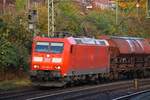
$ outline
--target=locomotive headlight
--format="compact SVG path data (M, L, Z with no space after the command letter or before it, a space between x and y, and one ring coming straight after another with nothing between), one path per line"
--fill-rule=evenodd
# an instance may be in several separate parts
M61 66L57 66L57 69L61 69Z
M33 57L33 61L38 62L42 62L43 61L43 57Z
M61 69L61 66L55 66L56 69L59 70Z
M49 58L51 56L48 54L45 56Z
M37 68L41 67L38 65L34 65L33 68L37 69Z
M61 63L62 62L62 58L52 58L52 63Z

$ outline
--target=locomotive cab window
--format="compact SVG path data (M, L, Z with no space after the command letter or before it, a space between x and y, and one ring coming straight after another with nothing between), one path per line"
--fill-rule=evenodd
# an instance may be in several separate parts
M49 50L49 43L47 42L37 42L36 44L35 51L38 52L48 52Z
M53 53L62 53L64 47L64 43L58 42L37 42L36 45L35 50L36 52L40 52Z
M54 42L50 43L50 52L53 53L62 53L64 45L63 43L57 42Z

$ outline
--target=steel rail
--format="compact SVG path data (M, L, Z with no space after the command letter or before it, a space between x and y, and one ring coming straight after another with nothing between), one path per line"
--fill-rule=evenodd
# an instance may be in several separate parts
M138 95L145 93L150 92L150 89L146 90L137 92L127 95L125 95L111 100L125 100Z
M60 92L50 94L46 95L39 96L31 98L25 99L28 100L38 100L46 98L56 98L60 97L58 98L69 99L77 99L87 96L92 95L98 93L106 92L109 91L113 91L126 89L130 89L134 90L135 89L134 85L134 81L132 80L128 81L118 82L103 84L94 86L90 86L83 88L78 88L70 90L68 90ZM142 79L138 81L140 82L144 82L147 81L145 80L150 81L150 79ZM144 85L144 86L146 85L150 85L148 84L150 83ZM144 84L139 85L141 86Z
M112 91L120 90L124 90L127 89L127 90L131 89L135 89L134 85L134 81L132 80L128 80L126 81L121 81L109 83L105 83L97 85L89 85L77 86L65 88L50 88L46 90L40 90L35 88L35 90L33 89L27 89L15 92L8 92L0 93L0 100L12 100L13 97L16 100L31 100L42 99L50 97L54 98L61 97L66 97L65 99L71 98L69 99L75 98L73 99L85 97L91 95L93 95L99 93L104 93ZM148 86L150 82L150 79L139 79L138 82L139 82L138 84L139 88L141 85L144 89L146 87L147 89L147 85L149 88L150 86Z

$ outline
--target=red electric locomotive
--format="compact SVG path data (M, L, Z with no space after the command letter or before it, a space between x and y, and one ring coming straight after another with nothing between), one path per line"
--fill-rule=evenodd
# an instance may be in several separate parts
M32 53L31 74L31 79L34 85L49 86L62 86L66 84L67 83L73 82L77 80L84 80L91 77L93 79L97 79L99 74L104 74L109 73L109 54L108 47L109 45L107 41L103 39L99 39L85 38L75 38L71 37L65 38L51 38L39 37L35 37L33 41L32 49Z
M36 37L34 38L32 48L31 74L31 79L34 85L47 86L55 86L59 87L63 86L68 83L80 82L91 81L97 82L101 80L101 78L118 79L123 77L130 78L136 77L135 75L140 76L138 77L148 76L150 72L150 45L148 40L142 38L124 37L119 37L101 36L100 39L86 38L75 38L71 37L61 38L56 38Z

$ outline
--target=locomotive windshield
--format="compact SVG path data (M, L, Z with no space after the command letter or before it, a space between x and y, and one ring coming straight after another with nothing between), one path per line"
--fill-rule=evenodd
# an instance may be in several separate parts
M63 43L58 43L54 42L56 43L52 42L54 43L50 43L50 52L53 53L61 53L63 50Z
M49 43L47 42L37 42L36 45L35 49L37 53L38 52L48 52L49 50Z
M64 47L64 43L58 42L37 42L36 45L35 50L36 52L40 52L53 53L62 53Z

